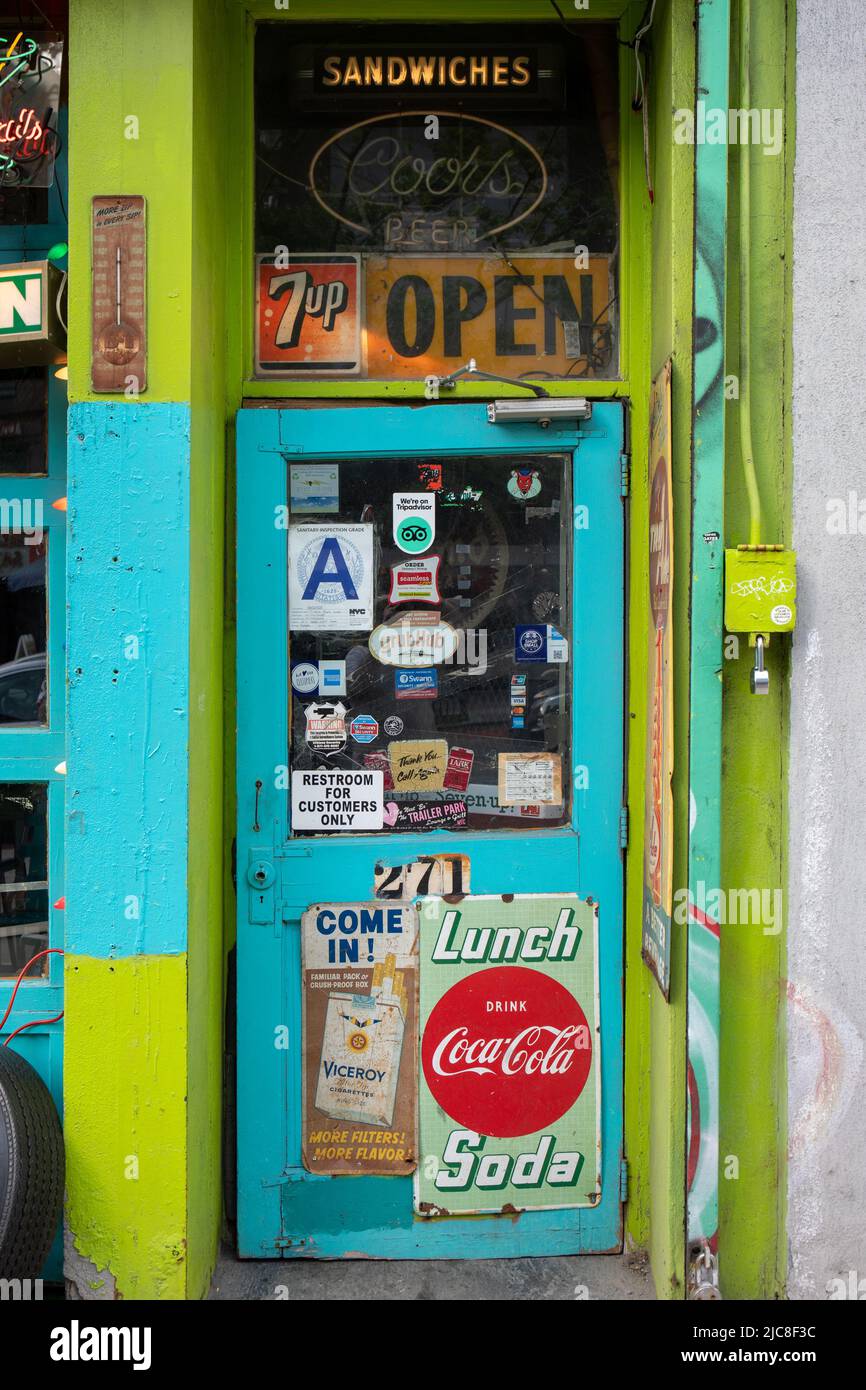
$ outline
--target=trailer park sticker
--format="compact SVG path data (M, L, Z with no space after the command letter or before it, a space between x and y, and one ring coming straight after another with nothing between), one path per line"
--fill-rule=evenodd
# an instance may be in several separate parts
M412 1174L417 1162L417 1005L418 917L414 907L401 903L315 903L303 914L301 925L303 985L303 1163L308 1171L321 1174Z
M456 902L429 895L419 901L421 974L420 1160L415 1179L415 1211L422 1216L596 1206L601 1191L600 1058L597 952L597 905L571 894L530 895L464 897Z

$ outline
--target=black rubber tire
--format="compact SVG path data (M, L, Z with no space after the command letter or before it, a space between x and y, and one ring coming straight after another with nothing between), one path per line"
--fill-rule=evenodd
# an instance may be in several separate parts
M11 1048L0 1046L0 1278L38 1279L53 1242L62 1210L65 1170L64 1148L61 1126L50 1092L34 1068Z

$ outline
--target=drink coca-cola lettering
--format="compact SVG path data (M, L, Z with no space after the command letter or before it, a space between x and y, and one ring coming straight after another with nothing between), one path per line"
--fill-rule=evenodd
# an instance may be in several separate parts
M478 1134L504 1138L532 1134L553 1124L572 1107L586 1084L592 1061L593 1035L583 1011L575 996L551 975L521 966L502 966L474 972L451 987L431 1010L422 1039L422 1061L425 1078L432 1095L449 1117ZM497 1027L496 1015L519 1014L508 1023L504 1016Z
M575 1048L580 1044L576 1040L582 1032L585 1036L584 1047L590 1047L588 1030L574 1024L564 1029L534 1025L523 1030L512 1038L495 1037L470 1039L469 1029L464 1026L454 1030L443 1038L433 1054L432 1066L440 1076L452 1076L470 1072L480 1075L527 1073L556 1074L568 1071L575 1059Z

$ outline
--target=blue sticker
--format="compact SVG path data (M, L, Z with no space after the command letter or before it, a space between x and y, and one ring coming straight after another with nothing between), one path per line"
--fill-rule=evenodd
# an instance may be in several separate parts
M319 660L318 670L319 682L319 694L346 695L346 660Z
M525 726L525 719L521 716L512 716L512 729L523 729Z
M351 722L349 726L350 735L354 741L360 744L367 744L373 742L379 735L379 724L371 715L363 714L355 717Z
M564 663L568 661L568 640L551 625L518 625L515 629L515 658L516 662Z
M515 660L519 662L547 662L547 628L543 625L518 625L515 629Z
M399 669L395 671L395 695L397 699L416 698L436 698L438 691L438 674L435 668L422 668L418 669Z

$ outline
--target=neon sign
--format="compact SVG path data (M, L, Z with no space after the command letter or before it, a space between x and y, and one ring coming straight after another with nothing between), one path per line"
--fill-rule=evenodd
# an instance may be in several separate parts
M425 146L422 128L393 113L371 117L338 131L317 149L310 163L308 181L313 197L329 215L357 232L370 233L375 223L389 216L389 242L397 241L394 219L401 225L406 214L415 223L425 209L463 208L465 199L472 203L474 226L462 222L464 241L480 241L504 232L528 218L543 201L548 189L548 172L541 154L521 134L489 119L462 113L441 111L430 113L441 121L436 152Z
M0 36L0 187L49 187L53 181L55 156L59 143L56 127L58 113L63 45L62 39L54 38L40 42L20 32L10 40Z

